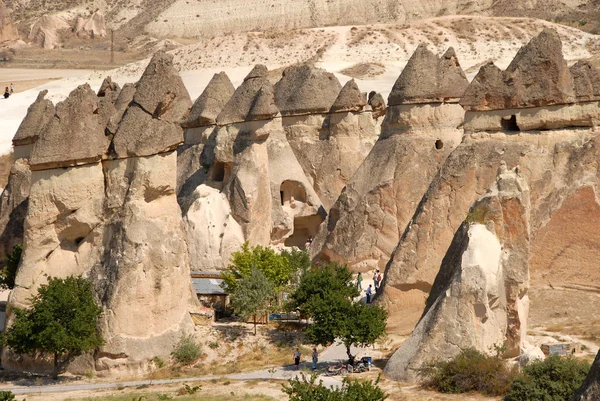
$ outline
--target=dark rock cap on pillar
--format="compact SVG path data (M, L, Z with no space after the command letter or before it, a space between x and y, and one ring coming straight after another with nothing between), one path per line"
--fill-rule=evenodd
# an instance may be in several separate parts
M328 113L340 92L341 86L337 78L333 74L309 64L302 64L300 65L290 66L283 71L282 77L275 85L275 102L277 107L283 116L302 115L316 113Z
M366 99L363 93L361 93L354 79L350 79L343 87L331 108L330 112L357 112L362 110L362 109L367 103Z
M13 139L13 145L16 146L32 144L37 140L44 127L51 121L54 116L55 111L53 103L45 98L48 92L47 90L44 90L39 93L35 102L29 106L27 114L20 125Z
M425 45L421 44L416 49L404 69L395 83L388 99L389 106L405 104L412 104L442 102L455 102L461 98L469 83L460 65L453 49L449 48L441 58L430 51Z
M217 117L234 93L235 89L229 78L224 71L214 75L202 93L194 103L186 121L181 125L186 128L189 128L212 125L216 124Z
M99 103L97 97L88 84L84 84L72 91L64 101L57 104L55 115L42 131L39 138L35 144L31 155L30 162L32 170L36 170L83 164L99 161L108 149L109 141L104 132L105 123L99 113Z

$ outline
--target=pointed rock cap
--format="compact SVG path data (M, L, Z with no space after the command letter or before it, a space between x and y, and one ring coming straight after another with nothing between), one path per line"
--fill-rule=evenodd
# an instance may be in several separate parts
M87 83L73 90L64 101L57 104L54 117L44 128L34 146L30 160L30 164L33 170L61 167L98 162L108 149L109 141L104 132L104 122L99 114L99 103L98 98Z
M281 79L275 85L275 102L277 107L283 116L302 115L314 113L328 113L340 92L341 86L338 80L333 74L309 64L302 64L288 67L283 71Z
M573 77L575 93L577 101L589 101L600 100L600 71L599 71L587 61L579 61L571 67L570 70Z
M426 45L421 44L416 49L394 85L388 99L389 106L404 104L435 103L440 102L457 102L463 94L468 85L468 81L460 65L453 49L449 48L441 58L427 49Z
M111 76L107 76L103 81L98 91L97 96L100 97L104 97L109 92L114 92L119 93L120 89L119 85L115 82L113 82Z
M115 113L111 116L107 124L106 131L111 134L115 134L118 128L119 123L122 119L125 112L132 101L136 91L135 85L131 83L126 83L123 87L119 93L114 105L115 109Z
M466 92L460 104L467 110L476 110L481 111L513 108L517 109L571 103L576 100L573 78L562 53L562 43L557 32L552 29L544 29L540 34L531 39L529 43L521 48L506 70L502 73L488 64L482 68Z
M16 146L31 144L35 143L44 127L53 119L55 111L53 103L50 100L44 99L48 91L43 89L38 95L34 103L29 106L27 114L20 125L13 139L13 145Z
M367 103L365 96L359 89L353 78L345 84L331 108L330 112L354 112L361 111L362 109Z
M136 92L133 101L148 113L163 120L178 123L182 121L191 106L191 100L178 72L175 69L173 63L173 55L165 53L164 51L158 51L152 58L141 78L136 85Z
M265 67L261 65L257 65L251 72L241 85L237 88L217 118L217 124L224 125L246 121L252 107L259 92L262 87L271 85L266 76Z
M266 120L274 118L280 112L275 105L273 87L269 84L261 87L251 107L246 119L249 120Z
M506 85L504 79L504 73L491 61L482 66L466 90L460 101L461 106L467 110L499 110L509 108L514 100L514 92L511 86Z
M204 126L216 124L216 120L219 114L232 96L236 90L225 72L216 73L202 93L194 103L186 121L182 126L188 128Z
M259 64L258 64L254 66L254 67L245 78L244 81L255 78L266 77L268 73L268 69L265 65Z
M372 115L374 119L376 119L384 115L386 111L386 105L383 96L379 93L373 91L369 95L369 99L368 103L372 109Z

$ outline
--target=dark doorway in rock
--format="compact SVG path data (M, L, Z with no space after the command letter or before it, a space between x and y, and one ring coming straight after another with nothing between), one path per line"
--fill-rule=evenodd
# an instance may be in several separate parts
M224 163L220 162L215 162L213 166L212 172L211 177L212 175L212 180L218 182L223 182L225 177L225 167Z
M314 238L323 219L323 217L319 215L314 215L310 216L296 216L294 219L294 230L292 235L285 240L284 245L288 247L296 246L300 248L304 247L309 237Z
M439 139L435 141L435 148L438 150L444 149L443 148L444 145L442 140Z
M284 191L280 191L280 196L281 204L283 207L284 203Z
M510 117L506 116L501 119L501 124L503 131L508 132L519 132L520 130L517 123L516 116L517 115L511 115Z
M307 194L304 185L300 182L292 180L283 181L280 187L280 194L282 201L282 205L285 206L294 207L295 202L299 202L306 203L307 199Z

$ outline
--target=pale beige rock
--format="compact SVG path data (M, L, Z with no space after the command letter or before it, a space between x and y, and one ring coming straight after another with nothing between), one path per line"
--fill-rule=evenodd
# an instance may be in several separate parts
M62 17L50 15L46 15L39 18L32 23L28 37L29 41L35 43L45 49L53 49L59 47L60 43L60 39L59 38L60 32L71 28L67 22Z
M19 39L18 31L12 22L11 17L3 0L0 0L0 42L9 41L14 41Z
M88 18L79 17L76 21L73 30L78 37L86 39L93 39L106 37L107 33L107 29L106 24L105 17L103 13L99 11L96 11Z

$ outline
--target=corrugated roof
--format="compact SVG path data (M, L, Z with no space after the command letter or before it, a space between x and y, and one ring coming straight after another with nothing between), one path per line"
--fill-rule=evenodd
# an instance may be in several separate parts
M227 295L224 289L220 286L223 281L222 279L208 278L192 278L192 281L196 294L201 295Z

